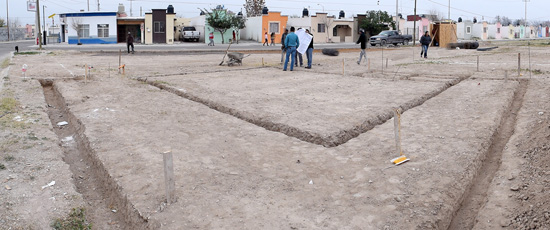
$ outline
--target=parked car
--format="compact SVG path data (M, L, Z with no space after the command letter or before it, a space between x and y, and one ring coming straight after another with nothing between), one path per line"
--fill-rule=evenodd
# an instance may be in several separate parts
M196 41L198 42L200 38L200 32L195 30L197 29L194 27L183 27L180 32L180 38L178 38L182 41Z
M398 31L389 30L385 30L387 31L383 31L379 34L370 38L370 43L372 46L381 45L379 46L384 46L388 44L398 45L399 44L408 45L409 41L413 40L412 39L412 35L402 35L397 32Z

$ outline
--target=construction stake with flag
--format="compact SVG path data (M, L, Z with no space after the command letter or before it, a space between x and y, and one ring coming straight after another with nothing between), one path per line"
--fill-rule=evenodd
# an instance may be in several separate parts
M394 111L394 128L396 144L397 151L398 151L400 156L391 160L391 162L395 164L396 166L406 162L410 160L403 154L403 152L401 146L401 131L400 122L401 112L399 108L395 108Z

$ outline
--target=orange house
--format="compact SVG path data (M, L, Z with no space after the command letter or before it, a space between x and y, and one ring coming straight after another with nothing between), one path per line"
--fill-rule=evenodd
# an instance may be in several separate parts
M288 18L288 16L283 16L282 17L281 12L268 12L268 14L261 15L262 19L262 23L261 42L265 41L264 40L264 35L267 31L269 43L270 42L271 44L271 38L270 36L273 31L275 34L275 43L280 43L283 34L287 24Z

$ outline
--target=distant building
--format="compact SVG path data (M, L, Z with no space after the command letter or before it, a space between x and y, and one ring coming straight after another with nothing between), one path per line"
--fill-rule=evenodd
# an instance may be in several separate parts
M59 15L61 24L61 42L67 42L70 44L76 44L80 42L82 44L117 44L117 12L79 12L77 13L64 13ZM76 30L77 27L79 31Z

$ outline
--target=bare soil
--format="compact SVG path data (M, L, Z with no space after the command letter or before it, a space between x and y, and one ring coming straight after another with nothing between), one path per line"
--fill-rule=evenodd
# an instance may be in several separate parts
M66 217L72 208L83 207L94 229L499 229L550 229L548 145L550 136L549 66L546 60L548 48L542 41L529 47L520 42L503 44L493 51L430 49L429 59L418 59L418 48L406 47L368 50L369 63L355 63L359 52L343 52L336 58L315 53L312 70L296 67L294 71L282 72L279 54L255 52L245 59L242 66L219 66L222 55L196 52L171 55L140 53L121 56L125 74L119 73L118 54L50 51L37 55L15 56L4 71L2 98L14 98L19 105L1 118L2 131L0 162L7 168L0 171L0 202L7 209L0 209L0 229L45 229L56 219ZM177 202L166 204L162 151L173 151ZM395 150L393 108L402 108L401 126L403 152L411 161L394 167L389 161L400 154ZM27 78L23 78L19 67L28 64ZM518 77L517 53L527 58L522 59ZM40 189L54 179L55 185ZM69 125L57 126L63 120Z

